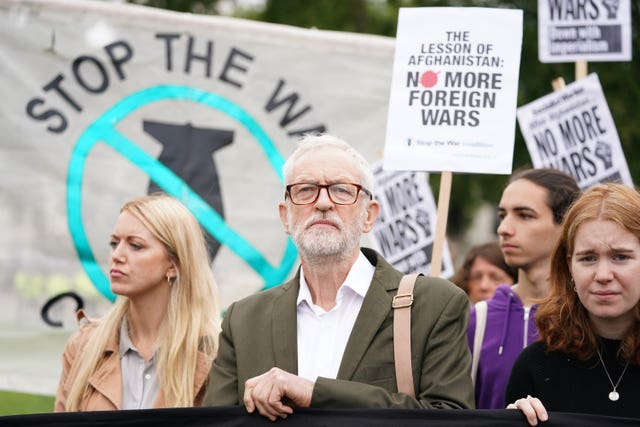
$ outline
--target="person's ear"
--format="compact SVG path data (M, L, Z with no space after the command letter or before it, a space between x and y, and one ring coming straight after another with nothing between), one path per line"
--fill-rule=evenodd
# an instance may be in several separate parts
M289 228L289 210L286 205L286 201L283 201L278 204L279 215L284 228L285 233L289 235L291 234Z
M363 224L363 232L368 233L372 229L377 218L379 214L380 207L379 203L375 200L368 201L368 203L364 213L365 216Z
M174 262L172 260L171 264L166 273L167 278L174 279L177 277L177 269Z

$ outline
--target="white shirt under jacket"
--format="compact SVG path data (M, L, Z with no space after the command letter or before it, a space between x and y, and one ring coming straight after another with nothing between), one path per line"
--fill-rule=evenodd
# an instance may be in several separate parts
M298 376L315 381L317 377L336 378L345 348L366 294L372 280L375 268L361 252L338 291L336 299L336 305L328 312L313 303L309 289L302 270L300 276L300 288L297 303L297 332Z

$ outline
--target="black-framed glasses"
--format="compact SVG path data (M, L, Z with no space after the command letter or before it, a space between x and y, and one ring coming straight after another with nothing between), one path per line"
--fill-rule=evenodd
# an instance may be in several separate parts
M370 191L360 185L352 183L338 183L328 184L306 183L295 183L286 186L286 192L285 197L288 195L292 203L298 205L304 205L314 203L318 199L321 189L326 189L330 200L337 205L352 205L357 201L359 193L363 192L372 200L372 195Z

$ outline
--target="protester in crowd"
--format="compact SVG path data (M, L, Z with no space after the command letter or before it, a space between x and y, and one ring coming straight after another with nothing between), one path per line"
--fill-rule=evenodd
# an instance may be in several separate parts
M579 193L579 188L571 176L554 169L529 169L514 173L504 190L498 208L500 223L497 230L504 258L508 265L518 269L518 280L515 286L502 285L497 288L492 299L476 304L472 310L468 333L469 344L473 355L472 377L475 383L476 408L487 409L504 408L505 389L514 361L522 349L537 338L534 316L536 309L535 303L547 295L550 258L553 247L558 236L563 215Z
M109 274L111 289L118 297L113 307L101 320L86 320L67 342L63 355L63 370L55 401L55 411L83 411L197 406L201 404L206 390L209 370L217 348L219 317L215 285L202 232L196 219L179 201L167 195L157 194L132 200L122 207L110 239Z
M278 287L253 295L230 306L223 321L219 352L213 364L205 404L218 405L244 404L249 412L257 411L271 420L288 417L296 407L473 408L473 390L469 374L470 358L465 336L468 321L469 303L465 293L444 279L419 277L415 286L411 317L411 348L416 398L397 391L394 363L392 302L403 274L392 267L374 250L359 247L361 235L370 231L379 212L379 203L372 199L373 176L367 161L347 143L330 135L306 136L284 166L285 195L279 211L285 232L291 235L300 253L301 267L292 280Z
M482 244L473 246L469 249L463 262L450 280L466 292L470 300L471 304L490 299L493 295L496 289L500 284L513 285L517 279L517 269L510 266L505 262L500 246L498 242L493 241Z
M513 368L506 392L508 407L521 409L531 426L548 419L548 411L574 412L629 417L640 417L640 306L640 194L623 184L599 184L586 192L568 212L563 223L559 241L552 256L550 282L550 294L541 304L536 317L540 338L521 353Z

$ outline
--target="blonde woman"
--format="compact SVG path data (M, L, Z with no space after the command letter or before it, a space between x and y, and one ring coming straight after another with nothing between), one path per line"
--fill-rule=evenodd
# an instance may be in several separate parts
M132 200L123 206L110 239L111 251L109 269L111 289L118 297L111 311L100 320L89 320L68 340L63 355L63 370L55 401L55 411L85 411L199 406L206 391L208 373L217 350L219 316L215 285L202 232L197 221L182 203L167 195L157 194Z

